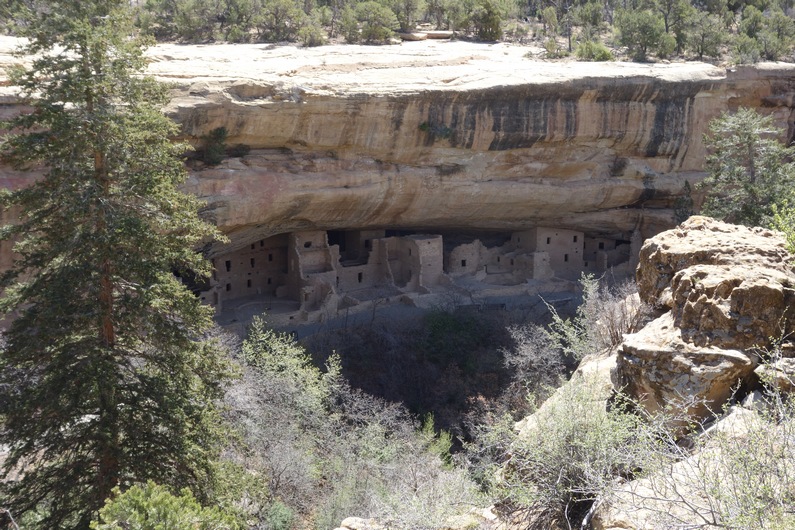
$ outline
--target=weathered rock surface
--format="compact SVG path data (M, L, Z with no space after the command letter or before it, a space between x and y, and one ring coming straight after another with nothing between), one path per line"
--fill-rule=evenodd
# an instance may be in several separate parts
M704 528L724 526L720 516L732 510L721 502L748 485L742 482L742 473L736 469L739 460L731 455L731 450L742 445L750 430L757 429L762 421L757 412L741 407L735 407L703 436L701 450L676 462L666 465L650 476L627 483L616 492L609 501L598 509L592 521L593 530L653 530L679 528Z
M635 334L626 336L617 363L618 378L630 394L641 400L650 411L690 399L704 403L690 408L690 412L705 416L710 408L717 410L728 398L739 383L751 380L762 350L771 347L773 341L784 339L783 349L788 352L795 325L795 279L793 258L787 252L782 234L772 231L725 224L706 217L691 217L688 221L647 241L642 248L637 276L639 294L644 301L661 306L668 311Z
M795 94L795 66L777 64L728 70L703 63L662 64L541 62L525 59L526 47L428 40L388 47L334 46L307 49L267 45L158 46L150 50L152 74L174 85L174 98L167 110L182 126L184 137L199 145L201 136L220 126L229 130L229 145L244 144L252 149L247 157L230 159L215 168L194 170L187 188L208 200L208 211L237 248L273 234L310 229L469 229L518 230L539 225L575 229L628 240L636 227L645 238L673 225L672 202L687 179L692 183L701 179L704 154L702 136L711 117L745 104L773 114L779 124L790 125ZM14 113L13 88L0 86L0 114ZM0 186L17 186L25 181L9 170L0 168ZM9 62L10 39L0 39L0 64Z

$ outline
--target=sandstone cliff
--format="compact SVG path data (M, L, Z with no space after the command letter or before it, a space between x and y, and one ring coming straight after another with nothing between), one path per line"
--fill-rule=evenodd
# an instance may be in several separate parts
M540 225L573 229L628 240L636 226L645 238L673 225L672 201L687 179L692 183L701 179L704 154L702 136L709 120L724 110L744 105L765 109L792 133L792 109L795 99L795 67L781 64L727 69L700 63L664 64L541 62L523 58L526 48L504 44L423 41L388 47L333 46L310 49L269 45L157 46L151 50L151 73L174 85L174 99L166 111L180 123L185 137L200 146L200 137L218 126L229 130L229 144L243 144L253 149L246 157L229 159L217 167L193 170L188 188L207 199L209 211L237 248L271 235L307 229L480 229L511 231ZM16 112L13 88L0 86L1 114ZM25 180L7 169L0 169L0 185L14 186ZM7 52L13 41L0 40L0 64L9 62Z

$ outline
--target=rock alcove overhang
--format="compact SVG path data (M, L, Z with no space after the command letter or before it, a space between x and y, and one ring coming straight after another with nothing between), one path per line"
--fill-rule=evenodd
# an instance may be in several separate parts
M480 229L507 232L548 225L626 240L637 230L644 239L674 225L673 204L687 180L692 186L703 177L704 150L703 139L709 120L726 110L748 105L770 114L793 136L794 66L770 64L730 69L695 62L663 64L547 62L525 59L527 49L521 46L425 42L390 47L330 46L313 49L267 45L157 46L150 50L150 73L172 84L174 98L165 111L181 124L183 137L201 147L201 137L219 126L228 129L228 145L244 144L252 150L243 158L229 158L217 167L192 170L185 189L207 200L205 212L231 239L232 249L273 235L304 230L385 229L429 231ZM4 117L17 111L12 87L0 86ZM6 187L24 185L25 177L0 167L0 177ZM11 40L0 38L0 64L10 63ZM224 251L216 244L210 253Z

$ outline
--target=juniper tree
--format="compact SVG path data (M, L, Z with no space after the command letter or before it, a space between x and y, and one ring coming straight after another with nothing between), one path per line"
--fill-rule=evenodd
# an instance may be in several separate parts
M174 272L208 273L208 265L193 249L217 232L197 216L199 201L176 189L186 176L179 155L185 148L168 141L177 130L160 110L166 101L166 89L145 75L144 41L135 36L126 11L126 0L58 0L39 3L18 14L28 66L9 73L31 111L14 118L0 148L1 157L18 169L45 172L28 187L2 194L2 208L19 214L19 222L3 228L1 238L15 241L15 262L2 276L2 312L16 312L0 356L0 422L0 442L11 449L1 474L6 478L21 469L22 480L6 483L0 497L15 515L35 510L43 516L40 528L86 528L112 490L151 479L175 487L188 486L201 498L212 474L219 440L213 403L227 368L211 342L199 340L211 322L210 312L180 282Z
M707 194L701 213L732 223L750 226L768 226L772 221L774 206L787 199L795 181L795 165L792 161L795 150L777 140L784 132L775 125L771 116L764 116L749 108L740 108L734 113L727 112L710 122L709 133L705 138L705 143L710 153L706 159L706 167L709 173L700 186Z

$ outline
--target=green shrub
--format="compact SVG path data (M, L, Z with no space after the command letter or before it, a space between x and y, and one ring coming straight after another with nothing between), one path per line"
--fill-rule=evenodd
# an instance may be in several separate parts
M599 62L606 61L611 61L615 58L608 48L601 43L592 41L583 41L576 47L575 54L578 59L586 61L595 61Z
M743 34L739 34L734 40L733 47L733 59L736 64L754 64L760 61L761 57L761 52L759 44L756 40Z
M370 43L385 42L395 35L392 29L398 27L398 21L393 11L375 1L366 1L357 5L355 9L356 18L361 24L361 29L360 38L364 41Z
M674 35L670 33L663 33L660 37L654 51L657 56L662 59L667 59L673 54L676 49L677 43Z
M298 32L298 40L306 47L315 47L325 44L325 35L319 19L312 17Z
M654 467L651 440L646 436L639 436L643 428L642 420L619 404L608 407L604 394L603 383L594 378L576 376L573 380L559 389L532 417L532 433L525 432L521 435L502 435L511 442L506 450L510 456L498 480L494 485L497 496L515 508L527 509L534 516L527 528L550 528L565 521L579 525L593 501L606 495L615 485L616 476Z
M226 156L226 141L228 134L226 127L219 127L210 131L208 135L203 136L202 139L204 144L201 150L202 160L207 164L212 166L220 164Z
M726 39L726 34L725 29L719 17L701 12L697 12L691 19L691 23L687 33L687 42L688 48L696 54L700 60L705 56L710 57L718 57L720 53L720 49ZM744 35L740 35L746 39L754 40Z
M660 16L649 10L633 10L629 9L618 12L615 19L615 27L619 36L619 42L627 48L634 60L642 62L646 60L649 52L657 49L665 32L664 22Z
M172 494L165 488L150 481L143 485L136 485L112 499L109 499L99 513L99 520L92 522L91 526L92 530L231 530L242 529L243 525L233 517L225 514L216 508L201 506L186 488L178 497Z
M556 39L551 37L544 42L544 47L546 51L546 57L552 59L562 58L569 55L567 50L558 43Z
M244 378L228 391L227 404L245 443L245 453L237 455L257 475L267 479L270 498L279 500L264 511L259 519L271 528L287 525L291 513L312 520L315 528L335 528L344 517L355 515L389 522L391 529L411 529L441 526L448 517L464 512L482 499L463 469L451 468L449 452L451 439L447 434L434 435L430 419L421 430L402 406L375 398L351 388L342 376L339 356L331 356L325 374L314 366L305 350L288 335L268 330L260 318L254 320L242 347L241 360L246 366Z
M556 9L552 6L547 6L542 10L540 15L543 25L543 30L546 35L554 36L558 34L559 24Z
M280 501L276 501L268 508L263 521L269 530L289 530L292 528L296 518L294 511Z
M262 11L257 24L260 40L267 42L291 41L295 39L299 30L304 23L306 16L301 6L294 0L269 0L263 4Z
M351 43L358 43L361 39L361 33L355 11L351 7L346 5L342 11L339 30L341 35L345 38L346 42Z
M492 0L478 0L472 13L471 18L478 40L485 41L499 41L502 37L502 30L501 28L503 17L498 5Z

